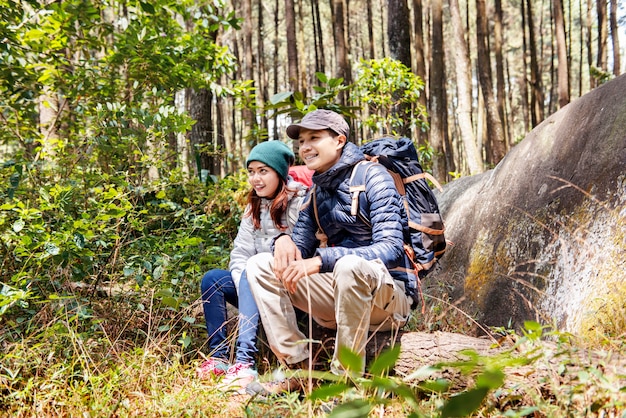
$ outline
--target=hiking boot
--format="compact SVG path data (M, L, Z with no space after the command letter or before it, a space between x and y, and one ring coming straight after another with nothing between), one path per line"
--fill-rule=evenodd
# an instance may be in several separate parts
M236 390L237 392L244 393L247 386L257 379L258 374L251 364L237 363L229 367L221 383L227 389L231 390Z
M230 366L223 360L219 358L211 357L202 363L202 364L196 371L199 379L205 379L209 378L213 376L220 376L226 374Z

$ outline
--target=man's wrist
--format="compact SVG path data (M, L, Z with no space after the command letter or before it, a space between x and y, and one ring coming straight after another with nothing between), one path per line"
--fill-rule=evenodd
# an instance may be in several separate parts
M282 237L289 235L286 233L281 233L271 239L270 248L272 253L274 252L276 241Z

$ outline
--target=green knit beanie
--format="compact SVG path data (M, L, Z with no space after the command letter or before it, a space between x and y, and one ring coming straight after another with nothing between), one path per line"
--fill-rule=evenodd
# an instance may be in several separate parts
M260 143L251 150L246 162L247 167L251 161L258 161L263 163L275 170L282 179L287 180L289 166L293 164L295 160L295 156L292 150L284 143L278 140L273 140Z

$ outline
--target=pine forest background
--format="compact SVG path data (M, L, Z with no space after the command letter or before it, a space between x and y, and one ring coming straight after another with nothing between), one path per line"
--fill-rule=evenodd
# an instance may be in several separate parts
M0 0L0 194L3 203L0 207L2 307L30 306L26 301L63 290L63 283L88 283L93 290L102 282L131 280L141 286L147 281L165 289L164 299L185 294L180 287L196 291L197 277L204 269L226 264L247 186L240 170L251 146L268 139L286 140L284 127L314 108L325 107L344 113L351 123L352 141L359 143L383 135L406 135L418 142L424 164L441 182L493 168L511 148L547 116L621 72L625 8L615 0L494 0L490 1L380 0L190 1Z

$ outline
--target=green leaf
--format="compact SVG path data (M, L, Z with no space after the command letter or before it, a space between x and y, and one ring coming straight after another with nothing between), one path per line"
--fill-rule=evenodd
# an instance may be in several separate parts
M79 249L83 249L85 245L85 239L83 235L79 233L74 233L73 238L75 244Z
M367 418L371 411L371 407L370 403L365 400L360 399L356 399L349 402L341 404L335 407L328 416L330 418Z
M330 398L339 396L340 395L351 388L351 386L345 383L340 382L331 384L323 385L313 390L309 396L309 399L313 401L316 400L325 400Z
M476 383L476 387L484 387L490 389L496 389L503 385L505 376L504 372L499 369L497 370L486 370L477 378Z
M400 355L400 346L399 344L381 353L371 364L369 370L370 374L377 376L380 376L384 374L387 374L390 369L392 369Z
M275 104L282 102L291 97L293 93L290 91L286 91L288 92L284 92L278 93L274 95L270 98L270 103Z
M24 228L25 224L24 220L20 219L18 219L13 223L12 228L15 233L18 233Z
M315 74L319 81L325 84L328 82L328 78L325 73L320 72L316 72Z
M343 346L339 348L338 357L341 364L346 370L359 372L362 370L363 362L363 358L348 348Z
M478 409L488 393L488 388L483 387L479 387L452 397L442 408L442 418L453 417L459 417L468 416Z
M54 243L47 242L44 246L45 251L50 255L55 256L53 255L58 255L60 252L60 250L58 246Z
M158 265L153 271L152 274L153 278L157 280L161 278L164 270L163 266Z
M179 301L175 298L173 297L164 297L160 300L163 304L172 308L177 309L180 305Z
M150 14L154 14L155 13L155 9L153 5L149 3L144 2L140 2L140 5L143 11Z

